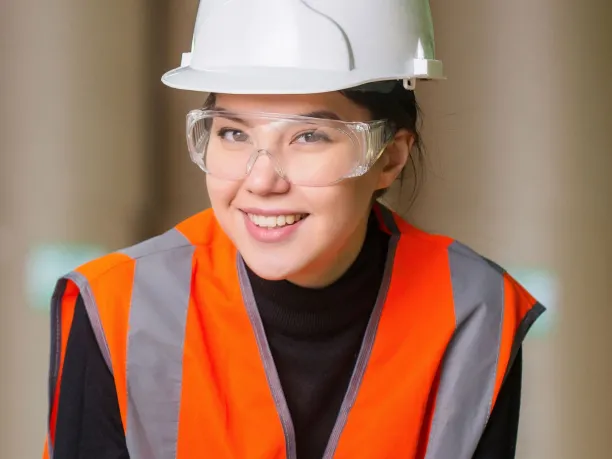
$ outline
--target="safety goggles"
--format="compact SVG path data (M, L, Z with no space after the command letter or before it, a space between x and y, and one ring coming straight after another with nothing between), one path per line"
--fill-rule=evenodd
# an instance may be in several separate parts
M365 122L347 122L323 117L262 113L241 113L219 110L206 110L198 109L187 113L187 142L191 158L204 172L219 178L229 180L242 180L248 175L259 158L263 156L269 161L278 175L292 184L306 186L328 186L348 178L357 177L366 173L378 159L395 134L393 127L385 120Z

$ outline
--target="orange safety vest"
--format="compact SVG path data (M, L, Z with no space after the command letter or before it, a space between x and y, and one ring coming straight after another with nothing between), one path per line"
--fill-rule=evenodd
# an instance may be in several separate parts
M77 296L82 295L89 318L104 357L113 374L129 451L132 459L255 458L296 458L293 426L242 259L217 222L211 209L193 216L162 235L88 263L59 280L52 304L52 338L49 433L44 456L52 458L56 410L66 345ZM508 370L528 330L544 308L502 269L453 239L422 232L382 206L375 205L381 226L391 234L385 275L347 391L323 457L347 459L370 458L470 459L475 451Z

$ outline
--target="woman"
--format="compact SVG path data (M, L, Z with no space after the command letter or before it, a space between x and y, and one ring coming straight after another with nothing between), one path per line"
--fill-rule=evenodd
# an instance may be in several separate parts
M211 92L204 107L187 115L187 138L192 160L204 170L212 209L202 212L156 238L88 263L59 281L53 304L53 342L50 387L50 431L45 454L60 459L171 458L378 458L401 457L433 459L514 458L521 385L521 342L543 308L499 267L449 237L426 234L375 200L422 154L416 99L410 85L415 77L436 78L435 62L416 53L413 60L429 61L431 72L394 74L383 63L362 82L345 72L315 71L342 56L342 40L350 40L356 64L384 51L361 40L364 23L381 32L373 37L384 41L390 18L399 15L414 22L416 0L404 1L413 7L392 8L398 1L386 0L355 15L314 3L306 11L296 3L259 2L248 15L231 2L201 2L191 64L166 75L164 81L172 86ZM259 50L273 49L281 38L300 44L289 56L293 69L274 61L279 53L253 57ZM311 32L316 25L325 46L313 52ZM245 23L233 25L231 39L224 35L229 19ZM412 42L428 45L415 26ZM251 34L253 23L263 32L263 43ZM283 17L296 20L291 31L281 26ZM267 65L269 72L263 79L256 76ZM345 31L341 38L329 21ZM389 64L398 53L388 52Z

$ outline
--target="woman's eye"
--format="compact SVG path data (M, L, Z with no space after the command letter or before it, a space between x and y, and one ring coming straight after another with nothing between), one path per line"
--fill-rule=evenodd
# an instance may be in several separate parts
M303 133L296 137L295 142L300 143L308 143L325 142L329 141L329 137L323 133L315 131L311 131L309 132Z
M244 142L248 141L248 135L242 131L235 129L231 129L225 128L219 130L217 134L222 140L230 142Z

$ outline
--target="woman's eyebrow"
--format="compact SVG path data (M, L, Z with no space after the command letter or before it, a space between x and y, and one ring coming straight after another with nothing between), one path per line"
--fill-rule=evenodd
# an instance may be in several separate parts
M341 117L336 113L332 111L328 110L316 110L311 112L300 114L298 116L314 118L323 119L342 121ZM239 122L243 124L247 124L245 120L237 115L236 115L230 110L226 109L222 107L216 106L215 109L216 110L223 112L223 117Z
M221 117L224 118L237 122L241 124L249 126L249 123L245 120L236 114L229 110L225 109L221 107L215 107L215 110L222 112Z
M319 110L311 112L300 115L301 116L315 118L334 120L340 121L341 120L340 116L335 113L335 112L327 110Z

